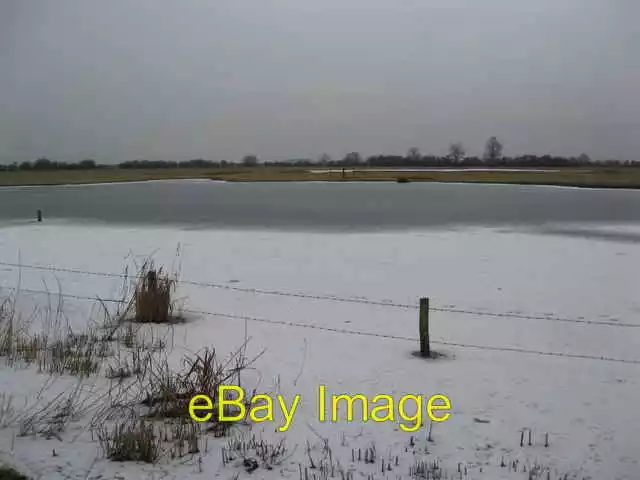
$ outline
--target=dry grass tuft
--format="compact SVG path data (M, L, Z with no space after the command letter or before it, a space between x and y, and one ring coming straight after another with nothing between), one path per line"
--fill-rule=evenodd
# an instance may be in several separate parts
M238 352L228 361L219 361L214 348L206 348L201 352L183 358L183 370L178 372L171 369L166 360L154 362L149 369L146 395L143 404L149 407L149 416L159 418L170 418L186 416L188 412L188 403L193 396L200 394L208 395L216 403L218 387L236 378L239 372L249 366L245 359L239 364L230 365L234 358L245 358Z
M172 320L172 316L174 305L172 299L176 283L176 279L163 271L162 267L157 270L152 261L147 261L143 265L140 271L134 293L135 313L135 321L142 323L168 323Z
M129 416L118 421L110 428L103 426L96 431L99 444L105 457L114 461L139 461L149 463L154 463L166 452L171 459L180 458L201 453L203 444L206 451L206 440L202 435L199 424L185 418L176 419L162 423L155 422L133 416Z
M9 366L19 363L29 366L35 363L40 373L57 374L68 374L84 377L97 373L102 359L110 354L109 341L94 328L88 326L80 333L75 333L68 324L64 324L61 302L56 308L50 305L43 310L38 311L35 315L40 315L45 329L40 332L30 332L30 322L15 314L15 295L0 301L0 357L4 357L5 362Z
M274 467L282 465L294 452L289 453L284 438L276 442L272 442L263 439L257 440L254 433L248 440L244 435L231 437L227 442L226 447L222 447L221 453L223 466L226 466L236 460L241 459L244 467L249 473L261 466L268 470L272 470Z
M87 410L87 404L89 400L82 392L83 383L80 379L74 388L63 392L59 394L51 400L41 404L39 402L24 409L23 413L17 416L18 432L18 436L42 435L48 438L55 438L62 440L61 435L65 431L67 426L72 420L80 418Z
M3 392L4 393L0 393L0 429L7 427L10 423L10 419L12 418L15 413L13 402L14 398L11 394Z
M148 463L155 463L160 456L162 439L158 435L156 428L153 423L147 422L143 419L138 420L126 419L115 424L111 430L104 427L97 431L98 439L101 448L108 459L115 461L140 461Z
M140 379L144 378L147 370L147 366L152 362L152 354L145 352L142 346L138 346L135 348L123 353L128 354L128 357L118 356L113 364L107 366L105 374L106 378L113 380L117 380L121 382L128 378L135 376Z
M15 336L15 297L6 297L0 300L0 356L9 356L13 351L13 343Z
M168 428L165 422L164 440L172 443L172 447L170 451L170 456L172 459L184 457L186 455L194 455L201 452L201 444L202 433L199 425L190 419L181 418L170 423Z

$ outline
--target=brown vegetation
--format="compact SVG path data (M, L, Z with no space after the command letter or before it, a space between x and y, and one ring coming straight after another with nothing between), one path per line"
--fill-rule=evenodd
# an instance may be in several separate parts
M142 323L168 323L171 319L171 315L173 311L172 295L175 288L176 279L164 272L162 268L156 269L152 262L148 262L143 265L139 274L134 294L135 310L135 321Z
M414 171L385 171L365 168L357 169L346 169L343 176L341 169L334 169L323 172L313 172L308 169L292 168L258 168L256 169L233 172L218 173L211 178L217 180L254 182L267 181L328 181L332 182L351 181L380 181L406 183L413 182L493 183L504 184L569 186L599 188L640 188L640 169L628 168L597 168L593 169L577 168L566 168L547 171L533 170L458 170L450 171L436 170Z
M341 167L332 166L332 173L314 173L309 170L325 168L316 165L303 168L269 166L222 168L129 169L114 168L90 170L69 170L0 172L0 185L42 185L81 184L180 179L204 179L253 182L262 181L381 181L397 182L400 178L404 182L442 182L495 183L537 185L549 185L608 188L640 188L640 168L622 167L561 167L548 171L525 170L493 171L464 170L446 171L429 170L425 171L382 171L363 167L347 167L343 177Z

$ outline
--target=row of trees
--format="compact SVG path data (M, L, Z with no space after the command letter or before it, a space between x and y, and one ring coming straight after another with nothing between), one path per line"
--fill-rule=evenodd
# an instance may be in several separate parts
M26 161L21 163L15 163L7 165L0 165L0 171L33 170L85 170L98 168L105 166L97 165L95 161L91 159L87 159L76 163L72 163L52 161L46 158L40 158L33 162Z
M117 165L120 168L134 168L136 169L145 168L223 168L235 165L233 164L235 163L224 160L217 162L200 159L193 159L195 160L183 161L159 161L137 160L123 162ZM253 155L243 157L241 164L247 167L258 166L258 158L254 155Z
M97 164L94 160L88 159L75 163L53 161L43 157L33 162L26 161L21 163L14 163L7 165L0 164L0 171L26 171L37 170L41 171L64 170L80 170L113 168L132 169L154 169L177 168L223 168L238 165L224 160L218 162L200 159L196 159L187 161L161 161L139 160L126 161L113 165ZM256 166L258 162L257 156L246 156L242 161L243 166Z
M305 160L274 162L265 162L265 165L284 166L306 166L321 165L326 166L351 167L364 165L374 167L434 167L457 166L498 166L521 167L552 167L575 166L597 166L601 165L618 166L640 166L640 161L625 160L592 161L589 156L585 154L575 157L524 155L516 157L507 157L503 155L503 145L495 136L488 139L485 145L484 155L480 157L466 155L466 150L461 142L450 143L447 156L422 155L417 147L410 148L405 156L395 155L376 155L363 159L357 151L349 153L339 160L334 160L327 154L321 155L317 161Z
M193 159L195 160L183 161L160 161L138 160L128 161L117 164L117 167L125 169L147 169L170 168L218 168L232 165L231 163L224 160L220 162L217 162L200 159Z
M374 155L365 159L357 152L350 152L341 159L335 161L327 154L321 155L317 160L307 159L299 159L269 162L264 162L265 166L320 166L353 167L361 166L382 167L434 167L457 166L482 166L541 167L596 166L600 165L619 166L640 166L640 161L629 161L614 160L594 162L585 154L575 157L524 155L516 157L503 157L503 145L495 136L486 141L483 157L467 156L462 142L451 143L446 156L422 155L417 147L410 148L405 156L397 155ZM0 170L76 170L100 168L148 169L171 168L220 168L231 167L238 164L224 160L218 162L199 159L184 161L161 161L135 160L123 162L116 165L99 165L92 159L83 160L77 163L69 163L52 161L46 158L41 158L33 162L16 163L9 165L0 165ZM255 167L260 163L256 155L249 155L242 158L241 165L247 167Z
M7 165L0 165L0 171L23 171L38 170L42 171L61 170L77 170L100 169L112 168L135 169L183 168L216 168L225 167L233 164L226 161L216 162L199 159L178 162L172 161L160 161L138 160L128 161L117 164L97 164L93 159L87 159L76 163L72 163L52 161L46 158L40 158L33 162L14 163Z
M486 143L483 157L467 156L465 148L461 142L451 143L446 156L422 155L417 147L410 148L405 156L397 155L373 155L364 160L358 152L349 153L339 160L334 160L327 154L321 155L317 161L307 160L272 162L265 162L265 165L282 166L312 166L316 165L346 167L368 166L375 167L445 167L458 166L527 167L558 167L581 166L640 166L640 161L622 160L594 161L586 154L575 157L524 155L516 157L508 157L503 155L503 144L495 137L490 137Z

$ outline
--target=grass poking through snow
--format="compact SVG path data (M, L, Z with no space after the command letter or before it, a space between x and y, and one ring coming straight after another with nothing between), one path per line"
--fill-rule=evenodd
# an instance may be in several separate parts
M106 457L115 461L140 461L148 463L155 463L159 458L161 451L161 440L158 436L155 425L143 419L133 420L128 419L116 423L111 429L104 427L97 432L99 443Z

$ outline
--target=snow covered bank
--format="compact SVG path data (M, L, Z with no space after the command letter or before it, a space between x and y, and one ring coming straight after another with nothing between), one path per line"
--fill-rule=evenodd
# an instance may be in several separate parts
M145 180L116 180L105 182L77 183L55 184L28 185L0 186L0 190L13 190L32 189L34 188L39 189L46 188L50 189L55 188L72 188L94 186L108 186L125 184L130 185L156 183L170 184L195 183L210 183L214 181L207 178L186 178L182 179L167 179Z
M573 472L568 478L638 478L640 415L635 407L640 393L640 365L435 345L447 357L428 363L412 355L418 343L400 337L417 338L417 313L415 309L279 295L249 293L240 289L260 288L283 292L311 292L416 305L419 297L429 296L433 307L431 334L434 341L611 357L629 360L639 359L640 327L561 322L554 317L638 325L640 275L636 268L640 255L635 244L610 238L593 239L503 230L473 229L417 231L412 233L328 234L130 228L42 225L34 224L0 229L0 262L51 265L87 271L120 273L123 266L152 255L158 263L173 264L179 246L181 279L233 287L237 290L182 283L177 290L189 309L254 318L250 320L211 315L193 315L187 324L174 327L177 349L193 351L213 344L223 355L237 349L248 332L252 354L266 349L251 380L260 391L302 396L301 405L289 432L275 433L273 423L253 426L255 435L286 439L294 454L280 469L253 472L260 478L299 478L298 464L306 461L304 442L317 443L318 435L328 437L343 465L351 464L351 448L365 448L373 441L379 453L401 456L401 467L384 477L376 465L356 468L387 479L406 474L414 458L438 459L454 474L460 461L468 467L468 478L528 478L526 473L500 468L501 459L544 463L552 468L552 477ZM230 479L234 469L221 466L219 447L225 439L209 439L209 454L202 456L202 465L170 463L152 467L114 464L96 457L96 446L85 433L73 443L17 438L10 429L0 430L0 452L14 463L44 472L52 479L58 470L82 479L90 466L92 475L128 478L202 478L217 475ZM410 435L392 423L319 423L315 396L320 383L333 392L367 395L445 394L452 400L452 418L433 427L434 442L428 444L429 454L409 448ZM0 286L23 288L20 302L25 310L47 301L46 295L30 293L26 290L47 290L88 297L116 298L122 279L0 265ZM44 376L4 368L0 370L1 392L11 392L19 399L36 393ZM71 323L83 324L94 305L88 300L65 298L65 311ZM484 316L445 311L453 309L543 317L534 319ZM534 446L520 447L520 430L529 427L535 432ZM358 331L379 336L339 333L334 330ZM545 449L542 438L548 431L551 445Z

